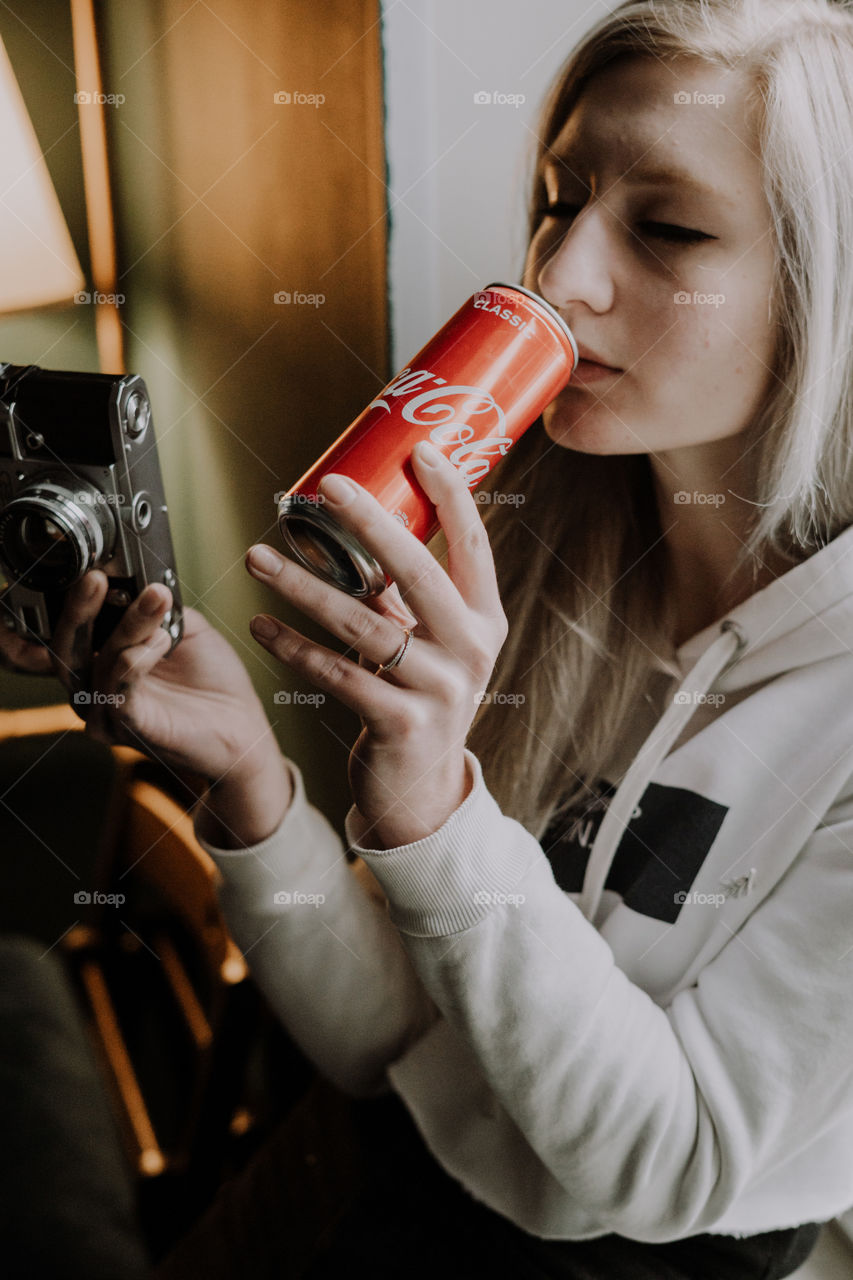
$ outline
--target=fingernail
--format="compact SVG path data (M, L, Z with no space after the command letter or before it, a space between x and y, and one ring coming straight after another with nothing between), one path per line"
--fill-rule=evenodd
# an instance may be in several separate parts
M431 444L425 441L421 441L416 444L413 451L417 454L418 459L426 465L431 467L438 466L443 455Z
M277 634L279 629L277 624L273 619L266 615L259 615L251 620L250 627L253 635L260 639L269 640L274 638Z
M353 484L345 477L334 472L322 478L318 486L318 490L326 500L335 505L343 506L352 502L356 496L356 490Z
M260 572L271 575L278 571L281 563L279 558L274 551L263 545L256 545L249 550L249 559L252 566Z

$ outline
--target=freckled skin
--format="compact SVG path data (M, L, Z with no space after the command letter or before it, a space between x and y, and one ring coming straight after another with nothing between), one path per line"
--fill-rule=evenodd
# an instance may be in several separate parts
M660 453L735 437L750 424L771 386L776 329L767 316L773 272L772 223L762 188L756 124L747 117L748 80L739 72L726 72L692 59L669 62L632 56L620 58L593 77L551 149L554 157L573 157L573 173L560 166L559 189L548 196L581 208L567 219L544 218L530 246L524 280L561 310L581 343L626 372L622 378L586 386L570 383L543 415L546 431L555 442L576 450L599 453ZM658 188L630 183L630 172L642 163L681 166L716 189L713 197L680 186ZM703 231L716 238L693 243L667 243L643 229L651 221ZM715 107L700 96L723 94L726 101ZM724 297L717 305L692 299L697 295ZM673 101L677 91L691 95L688 103ZM675 302L678 292L690 295L690 303Z

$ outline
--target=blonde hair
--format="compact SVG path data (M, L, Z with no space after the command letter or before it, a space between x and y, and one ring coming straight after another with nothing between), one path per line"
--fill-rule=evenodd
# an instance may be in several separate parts
M772 392L745 436L755 517L739 564L757 569L770 550L793 564L809 556L853 521L853 155L853 23L849 6L821 0L630 0L597 24L571 54L544 105L537 162L553 143L588 78L618 55L650 53L666 59L686 56L750 74L758 122L764 186L775 233L775 281L770 302L779 334ZM666 586L670 570L656 504L648 455L600 456L554 447L539 422L522 437L480 491L524 494L522 507L496 502L483 506L510 631L489 684L492 697L480 706L466 743L482 763L486 783L504 811L541 838L556 812L589 792L586 785L606 770L649 679L653 655L672 655L674 619ZM531 236L542 195L538 162L531 209Z

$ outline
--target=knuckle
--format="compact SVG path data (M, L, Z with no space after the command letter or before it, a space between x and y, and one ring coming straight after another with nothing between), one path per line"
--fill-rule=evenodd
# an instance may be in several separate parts
M433 695L442 707L452 710L462 704L466 705L470 695L471 685L471 672L455 670L447 674L443 675L441 683L435 690Z
M496 656L491 647L481 643L471 647L467 655L467 666L471 677L473 677L478 687L491 676Z
M339 654L312 652L305 664L306 672L312 681L321 685L340 685L349 675L354 666L350 660Z
M431 558L419 572L416 585L421 589L427 591L439 590L447 575L445 570L438 561Z
M358 648L367 640L378 635L383 626L382 616L368 611L367 617L359 602L354 601L346 609L340 619L341 639L354 648Z
M394 738L404 749L408 742L416 742L421 740L431 724L433 717L428 701L410 692L406 700L398 706L393 706L383 713L383 725L385 733Z
M312 646L310 641L294 632L282 632L272 645L273 651L286 662L295 666L307 666L311 660Z
M392 708L383 714L383 729L385 737L393 740L403 748L408 741L416 738L421 733L420 716L413 714L412 708L404 709Z
M461 551L471 555L478 555L490 549L489 538L485 527L478 516L477 521L471 523L460 537Z

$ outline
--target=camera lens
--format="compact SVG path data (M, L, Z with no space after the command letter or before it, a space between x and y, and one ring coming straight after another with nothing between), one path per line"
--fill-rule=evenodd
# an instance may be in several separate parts
M50 517L32 514L23 516L18 527L18 533L22 549L28 558L39 562L46 571L61 570L68 565L71 552L71 545L68 534Z
M80 481L72 491L54 477L35 481L23 489L5 508L0 516L0 557L20 583L35 590L44 591L66 588L88 571L104 563L112 554L116 532L114 519L103 494L92 485Z

